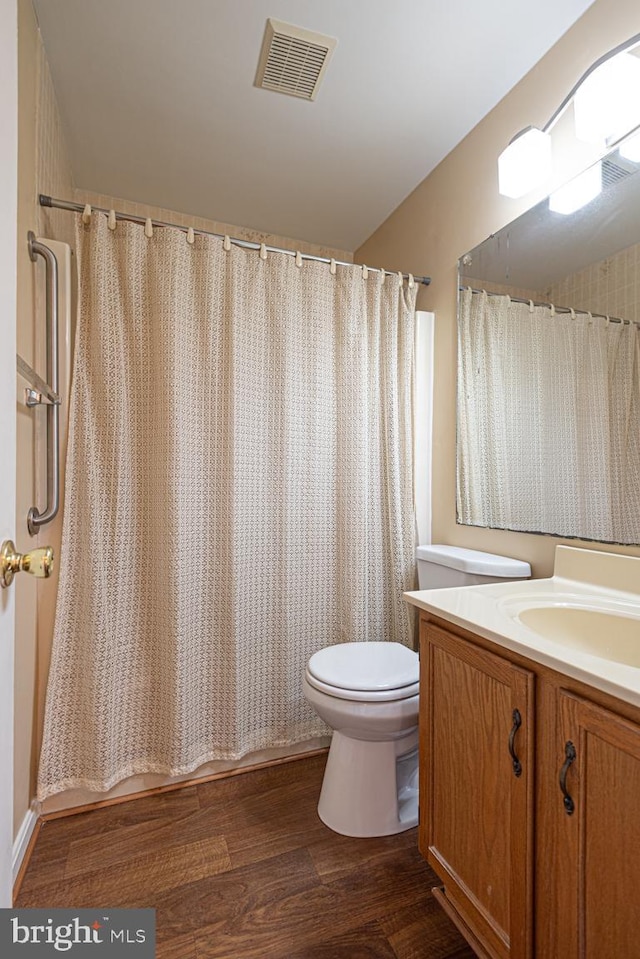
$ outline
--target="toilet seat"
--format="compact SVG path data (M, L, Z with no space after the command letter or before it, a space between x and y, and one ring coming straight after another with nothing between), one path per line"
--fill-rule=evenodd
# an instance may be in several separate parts
M313 676L307 668L305 675L308 684L318 690L336 698L364 703L387 702L404 700L419 695L419 682L401 688L383 691L361 690L353 690L324 683Z
M338 698L364 702L382 702L402 700L418 695L419 685L419 662L417 653L398 643L388 642L360 642L340 644L323 649L314 654L309 661L305 676L311 686Z

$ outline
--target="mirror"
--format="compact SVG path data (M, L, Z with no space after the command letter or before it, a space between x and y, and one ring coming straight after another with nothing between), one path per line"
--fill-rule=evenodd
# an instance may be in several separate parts
M546 199L459 259L457 521L462 524L549 534L623 544L640 544L640 227L640 162L631 162L615 150L601 162L602 192L587 205L568 215L552 212Z

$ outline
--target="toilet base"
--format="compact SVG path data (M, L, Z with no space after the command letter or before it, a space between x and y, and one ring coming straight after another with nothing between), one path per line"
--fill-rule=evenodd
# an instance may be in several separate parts
M375 742L351 738L338 731L334 731L324 776L318 807L319 818L332 830L343 835L362 838L396 834L416 826L418 822L418 730L416 726L408 734L395 740Z

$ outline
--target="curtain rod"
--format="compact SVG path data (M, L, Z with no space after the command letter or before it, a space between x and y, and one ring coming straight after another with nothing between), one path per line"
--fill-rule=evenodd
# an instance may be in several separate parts
M39 198L40 206L50 208L82 213L86 205L58 199L40 193ZM301 259L329 264L333 262L337 265L352 267L361 265L308 254L300 253ZM132 214L114 211L116 219L145 225L147 218ZM261 243L230 237L230 242L238 247L255 250L261 250ZM177 229L187 232L188 228L182 225L151 219L152 226ZM268 246L264 246L267 251L293 256L297 256L297 251ZM223 239L225 235L194 228L193 233ZM430 285L432 278L425 276L413 276L414 282L426 286ZM398 271L390 271L372 267L367 268L372 272L379 272L389 276L398 275ZM91 205L92 211L109 214L109 209ZM403 279L409 279L410 274L402 273Z
M507 294L475 289L469 286L460 286L458 292L469 291L475 295L484 293L489 296L508 296L511 301L536 307L553 308L556 313L567 314L571 314L572 309L567 307L559 307L547 302L539 302L528 299ZM572 312L607 319L611 322L618 323L633 323L638 326L640 326L636 321L622 319L622 318L594 312L581 309Z

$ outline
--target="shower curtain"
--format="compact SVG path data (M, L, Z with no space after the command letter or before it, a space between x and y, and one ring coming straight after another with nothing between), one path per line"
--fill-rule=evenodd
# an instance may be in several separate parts
M505 295L476 294L468 289L461 292L459 316L458 427L458 519L463 524L541 532L620 543L640 543L640 331L634 323L615 322L587 313L558 313L551 307L515 302Z
M313 262L225 246L217 237L197 236L191 245L181 230L156 228L148 238L142 226L121 221L110 231L105 215L94 214L89 225L77 224L80 302L72 392L60 581L38 788L40 799L72 787L105 792L125 777L150 772L179 777L214 759L236 759L254 751L297 743L327 732L303 698L300 684L309 655L328 644L366 639L412 643L411 617L401 595L414 578L414 521L412 467L412 408L415 293L394 276Z

